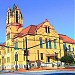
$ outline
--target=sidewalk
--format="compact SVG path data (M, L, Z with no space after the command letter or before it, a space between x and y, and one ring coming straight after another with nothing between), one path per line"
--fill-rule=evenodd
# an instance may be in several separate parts
M43 68L33 68L29 70L20 69L16 72L31 72L34 71L32 72L39 71L54 71L52 70L61 71L75 71L75 68L45 68L41 67Z
M34 68L27 70L23 69L19 69L18 71L13 70L15 71L13 72L14 71L10 72L1 72L4 73L12 73L10 74L14 73L13 74L19 73L23 73L28 72L26 73L31 72L52 72L56 71L54 72L63 71L74 71L75 73L75 68L53 68L45 67L41 67L39 68Z

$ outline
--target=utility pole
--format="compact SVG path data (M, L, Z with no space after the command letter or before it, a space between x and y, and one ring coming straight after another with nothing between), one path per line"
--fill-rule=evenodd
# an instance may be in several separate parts
M26 70L28 70L28 55L27 44L27 37L25 38L26 40Z

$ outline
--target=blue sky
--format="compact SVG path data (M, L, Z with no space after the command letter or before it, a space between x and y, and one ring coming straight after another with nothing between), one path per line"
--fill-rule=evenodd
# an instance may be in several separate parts
M74 16L75 18L74 11L75 11L74 4L75 0L1 0L0 3L0 42L4 42L5 40L5 35L6 19L6 14L8 7L11 7L11 9L14 3L19 7L21 11L23 16L24 24L23 23L24 28L32 24L36 25L42 22L47 18L49 21L54 27L57 32L61 34L64 34L72 38L73 39L75 39L75 35L73 34L75 34L74 29L75 25Z

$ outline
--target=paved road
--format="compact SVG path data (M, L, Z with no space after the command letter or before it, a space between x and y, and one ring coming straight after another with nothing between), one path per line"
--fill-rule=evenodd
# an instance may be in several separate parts
M74 71L41 71L43 72L40 71L38 72L26 72L13 74L11 73L4 74L0 74L1 75L42 75L55 73L75 73Z

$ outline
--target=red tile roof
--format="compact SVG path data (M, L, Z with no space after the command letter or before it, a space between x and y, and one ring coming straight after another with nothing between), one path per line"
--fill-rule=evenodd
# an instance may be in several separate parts
M0 44L0 46L4 46L4 44Z
M17 36L21 37L27 34L34 35L35 34L36 26L35 25L31 25L21 31L21 33Z
M62 39L64 43L68 43L75 44L75 40L74 40L67 36L62 34L59 34L60 39Z
M48 22L47 18L45 21L41 23L36 26L35 25L31 25L26 28L22 30L18 36L21 37L27 34L34 35L37 29L38 29L46 22Z
M34 35L36 30L40 28L45 22L48 22L47 18L45 21L41 23L36 26L35 25L31 25L21 31L21 33L17 36L22 37L24 35L29 34Z
M26 28L22 30L17 37L19 36L20 37L21 37L28 34L30 35L34 35L37 29L38 29L46 22L48 22L47 18L45 21L41 23L36 26L35 25L31 25ZM61 34L59 34L60 39L62 39L64 43L70 43L75 44L75 40L72 39L65 35Z

